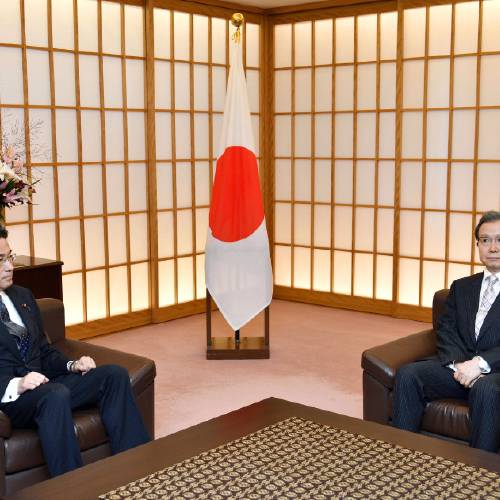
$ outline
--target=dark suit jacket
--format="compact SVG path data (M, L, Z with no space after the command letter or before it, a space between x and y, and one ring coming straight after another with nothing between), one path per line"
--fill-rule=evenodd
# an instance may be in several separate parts
M445 311L438 321L437 343L439 359L444 366L452 362L460 362L468 360L478 355L487 361L493 372L500 372L500 293L492 305L484 321L476 342L475 335L475 320L478 309L483 273L481 273L454 281L450 288Z
M43 327L40 312L34 297L30 290L14 285L4 290L13 303L30 334L30 345L25 363L21 357L15 339L0 320L0 399L3 395L10 380L15 377L21 377L32 371L42 373L50 379L67 372L67 358L55 348L48 343Z

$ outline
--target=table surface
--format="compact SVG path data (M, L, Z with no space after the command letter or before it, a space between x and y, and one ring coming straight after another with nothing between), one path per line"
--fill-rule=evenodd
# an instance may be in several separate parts
M246 435L272 424L293 416L303 418L363 435L416 450L483 468L500 473L500 455L441 440L346 416L274 398L270 398L151 442L145 445L109 458L104 459L77 470L19 491L7 498L29 500L45 499L56 500L67 500L69 491L72 500L95 499L102 494L178 462Z
M24 255L17 255L16 260L14 264L14 270L23 268L27 268L47 266L60 266L64 263L61 261L55 260Z

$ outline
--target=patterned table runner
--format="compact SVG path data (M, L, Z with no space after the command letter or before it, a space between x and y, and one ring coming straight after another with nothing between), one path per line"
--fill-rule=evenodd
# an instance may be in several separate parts
M483 469L416 451L299 418L293 417L264 428L256 432L166 468L100 496L105 500L132 499L266 499L430 499L500 499L500 475Z

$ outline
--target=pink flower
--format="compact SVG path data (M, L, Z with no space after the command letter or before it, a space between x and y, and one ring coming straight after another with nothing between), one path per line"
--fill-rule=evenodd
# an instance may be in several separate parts
M24 162L20 159L18 158L13 161L13 167L14 171L16 174L20 174L24 165Z
M16 201L19 197L14 191L9 191L11 192L6 193L4 197L6 203L11 203Z
M15 154L14 150L12 146L8 146L5 151L3 158L6 163L11 163L13 159Z

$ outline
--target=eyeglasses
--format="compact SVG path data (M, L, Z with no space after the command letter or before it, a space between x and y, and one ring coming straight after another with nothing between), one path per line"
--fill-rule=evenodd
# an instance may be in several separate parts
M495 238L487 237L480 237L478 238L478 242L480 245L485 247L490 246L493 241L495 241L497 247L500 248L500 236L496 236Z
M13 253L10 254L6 256L0 257L0 266L5 266L7 262L8 262L12 264L15 262L17 256Z

